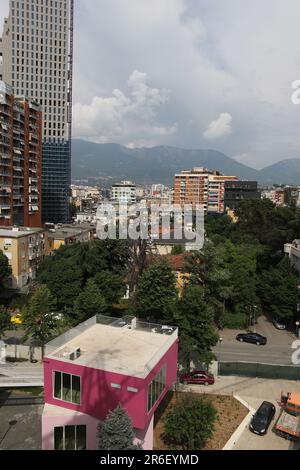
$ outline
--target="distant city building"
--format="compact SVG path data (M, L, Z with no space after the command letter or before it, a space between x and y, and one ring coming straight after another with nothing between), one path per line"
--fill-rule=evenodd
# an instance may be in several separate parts
M279 187L274 187L270 189L264 190L262 191L261 196L264 199L270 199L277 207L290 206L300 207L300 187L284 186L277 186Z
M299 239L295 239L292 244L285 244L284 247L284 253L289 256L291 264L296 270L300 275L300 241Z
M44 395L45 403L42 419L42 450L96 450L98 446L97 431L99 423L103 422L110 411L116 409L119 404L125 409L131 420L135 436L135 442L140 443L144 450L153 450L153 424L156 411L166 394L177 381L178 342L178 330L174 328L142 322L133 317L120 319L105 317L97 315L47 344L44 365Z
M96 229L94 225L87 223L83 223L76 225L65 225L61 224L57 225L46 224L50 250L52 252L58 249L63 245L65 246L77 243L82 243L87 242L93 240Z
M241 200L249 200L253 199L260 200L261 198L261 194L258 190L258 183L255 181L242 181L225 181L224 186L224 205L225 209L236 209Z
M11 87L0 80L0 163L0 225L5 226L18 225L32 227L42 227L42 184L41 169L42 147L42 115L41 108L35 103L24 97L14 97Z
M224 185L225 181L236 181L239 179L235 176L226 176L217 171L213 171L202 167L191 170L187 170L175 175L174 186L174 203L179 205L190 204L194 207L197 205L202 205L205 212L216 213L220 213L224 212Z
M121 183L117 183L112 186L111 199L113 202L121 204L132 204L136 203L136 185L130 181L122 181Z
M76 224L88 223L92 224L96 224L97 222L97 212L95 211L87 212L89 211L85 212L77 212L74 222Z
M101 190L95 187L75 185L71 185L71 190L72 204L78 208L80 212L89 212L87 213L95 212L96 214L97 207L102 198Z
M28 97L41 105L43 112L43 154L42 165L43 187L43 218L44 222L69 223L69 189L71 181L71 137L72 103L73 59L73 16L74 0L9 0L9 17L5 18L2 39L0 39L0 78L11 85L15 95Z
M12 270L9 287L13 289L21 289L28 285L30 281L35 280L37 270L41 262L49 251L47 234L43 229L39 228L35 229L29 228L6 227L4 228L0 228L0 248L8 260Z

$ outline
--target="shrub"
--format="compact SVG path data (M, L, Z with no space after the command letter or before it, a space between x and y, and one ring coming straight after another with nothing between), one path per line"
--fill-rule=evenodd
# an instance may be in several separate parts
M176 445L181 447L186 450L196 450L201 449L212 435L214 430L214 424L217 418L217 412L211 403L201 397L197 398L190 394L185 394L185 396L179 399L179 400L169 412L165 419L165 429L163 437L164 441L169 445Z

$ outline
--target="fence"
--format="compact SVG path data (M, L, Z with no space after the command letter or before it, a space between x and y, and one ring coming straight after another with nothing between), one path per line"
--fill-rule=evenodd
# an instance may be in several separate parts
M219 362L218 367L218 374L222 376L238 376L253 377L275 379L296 380L300 380L300 367L295 366L254 363L242 362Z
M5 355L8 360L11 359L17 359L30 360L31 357L36 360L41 361L42 358L41 349L40 347L32 347L25 345L18 344L14 345L8 343L5 347Z

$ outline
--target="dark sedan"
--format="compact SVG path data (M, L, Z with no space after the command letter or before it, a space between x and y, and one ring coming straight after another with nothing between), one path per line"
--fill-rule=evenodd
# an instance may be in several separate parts
M266 345L267 343L267 338L257 333L247 333L243 334L238 334L236 337L237 341L241 342L245 342L254 344L259 345Z
M275 415L276 410L274 405L270 402L264 401L253 417L249 427L250 430L254 433L262 436L262 435L266 434L271 422Z

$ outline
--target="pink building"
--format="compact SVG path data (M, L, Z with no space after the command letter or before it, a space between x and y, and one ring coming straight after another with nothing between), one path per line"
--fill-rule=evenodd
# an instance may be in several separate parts
M45 403L42 420L42 438L44 450L72 450L81 449L96 450L98 445L97 434L97 424L104 420L109 411L121 404L131 418L137 440L141 442L144 449L150 451L153 447L153 419L155 411L167 392L177 380L178 329L140 322L134 318L116 319L100 316L95 316L49 343L46 348L46 356L44 360Z

